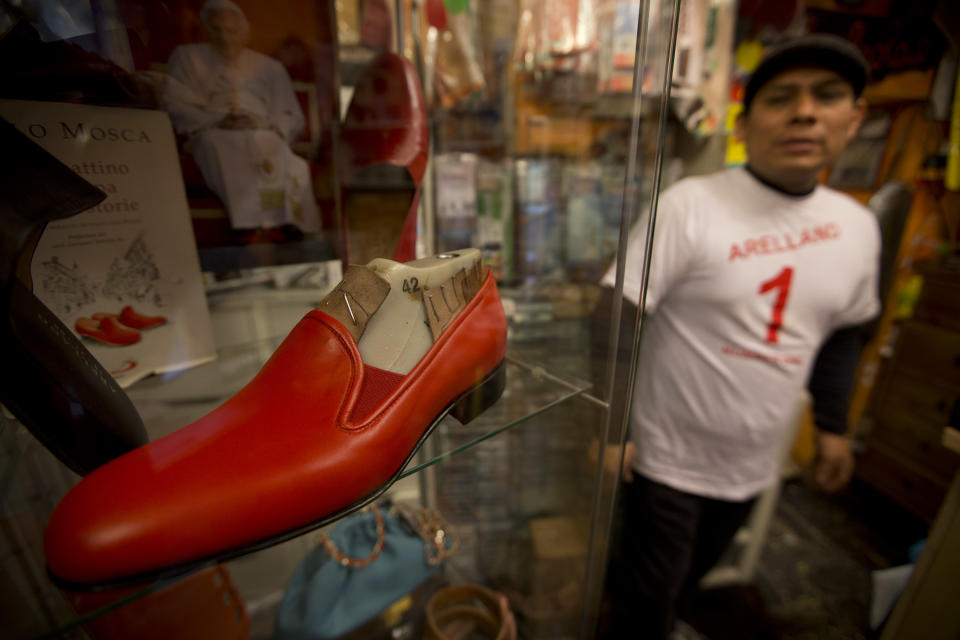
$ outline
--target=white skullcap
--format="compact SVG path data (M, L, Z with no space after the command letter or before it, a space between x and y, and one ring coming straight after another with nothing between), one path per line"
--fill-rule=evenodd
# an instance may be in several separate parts
M241 20L245 32L249 31L249 24L244 13L240 7L230 0L207 0L200 12L200 16L203 23L206 28L210 29L209 20L209 16L211 12L220 11L231 11L236 13Z

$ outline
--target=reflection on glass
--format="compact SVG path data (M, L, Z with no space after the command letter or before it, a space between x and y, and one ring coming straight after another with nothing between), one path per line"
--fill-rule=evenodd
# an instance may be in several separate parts
M410 3L422 11L397 21L392 0L337 2L339 33L348 25L353 36L340 40L340 79L346 88L358 74L345 55L347 44L404 49L424 86L430 117L430 168L425 179L423 216L436 223L436 235L423 243L424 253L470 246L481 248L497 279L510 325L509 384L498 404L467 426L448 419L398 491L419 502L437 504L466 543L446 569L451 579L484 583L509 595L509 605L527 633L548 637L574 636L586 611L590 537L605 537L606 530L592 532L597 463L586 455L589 442L601 439L607 406L583 395L589 384L579 381L601 356L588 352L587 323L597 300L599 278L616 254L625 183L636 179L626 171L633 111L630 91L639 2L612 3L629 20L614 26L610 3L592 1L542 3L507 0ZM320 61L305 18L292 25L297 10L314 8L320 18L328 7L320 0L292 0L269 9L256 0L170 2L169 15L152 21L160 11L134 0L117 0L138 72L155 80L153 108L166 108L179 135L180 157L194 221L210 210L232 231L268 227L307 232L320 226L315 211L309 216L303 204L326 196L318 179L313 193L295 180L324 159L300 147L304 125L315 136L318 128L302 100L301 84L315 79L322 103L328 79L311 75ZM230 397L271 355L281 334L271 318L258 343L219 350L218 362L171 378L145 380L130 390L138 409L157 436L187 424ZM232 562L229 569L254 624L272 626L272 603L313 542L307 537ZM216 324L218 344L233 344L248 306L273 311L293 297L256 290L228 297L226 290L209 300L216 312L218 295L224 302ZM358 215L373 221L386 198L375 192ZM647 124L645 152L657 145L657 123ZM143 606L155 610L155 599L144 593ZM552 535L563 535L563 546L550 543Z
M230 0L209 0L200 12L209 42L179 45L171 54L163 100L170 113L176 131L187 138L185 146L192 154L207 184L224 202L234 230L290 225L304 232L313 232L320 228L307 162L292 151L290 144L304 127L304 118L286 70L278 61L247 48L250 26L242 10Z

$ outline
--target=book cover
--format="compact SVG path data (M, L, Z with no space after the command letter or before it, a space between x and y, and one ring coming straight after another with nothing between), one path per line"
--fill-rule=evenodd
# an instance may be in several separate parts
M31 265L34 294L75 333L104 367L113 374L122 387L148 375L181 369L213 360L215 352L210 321L171 122L165 112L67 103L0 100L0 115L108 196L98 206L72 217L48 224L40 240Z

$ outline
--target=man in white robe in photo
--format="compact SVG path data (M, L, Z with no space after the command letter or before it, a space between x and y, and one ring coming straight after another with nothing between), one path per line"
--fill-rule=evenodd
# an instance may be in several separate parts
M178 46L170 55L164 102L177 132L187 138L185 148L192 153L209 188L219 196L226 208L233 228L238 230L293 225L305 233L319 230L319 219L308 166L305 160L292 152L289 143L303 130L304 118L294 93L288 73L278 61L247 48L249 25L241 9L230 0L209 0L200 12L210 42Z

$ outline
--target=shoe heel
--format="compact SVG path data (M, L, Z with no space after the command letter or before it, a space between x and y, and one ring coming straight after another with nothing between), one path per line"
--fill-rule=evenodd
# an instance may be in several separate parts
M9 314L0 325L0 350L4 355L4 366L0 376L0 400L45 447L79 475L84 475L111 460L148 442L146 430L134 405L113 378L46 306L29 292L18 280L13 280L11 290Z
M107 196L5 121L0 118L0 146L5 152L0 161L0 240L0 352L4 358L0 378L0 400L43 445L80 476L149 441L137 409L109 373L92 357L83 345L31 291L30 261L46 223L74 215L99 203Z
M94 206L106 198L106 194L86 181L6 121L0 118L0 146L4 151L0 164L0 191L4 196L0 204L0 290L6 296L12 279L19 278L27 287L31 287L30 262L45 225L54 220L71 216ZM6 300L0 300L0 311L5 304Z
M5 120L0 119L0 142L5 152L0 160L0 184L3 188L4 200L0 205L0 232L8 244L3 245L9 256L17 257L26 250L32 253L37 238L31 238L31 232L51 221L75 215L100 203L106 198L106 194L88 182Z
M496 402L501 396L506 384L506 368L503 361L479 383L458 398L449 413L462 424L468 423Z

